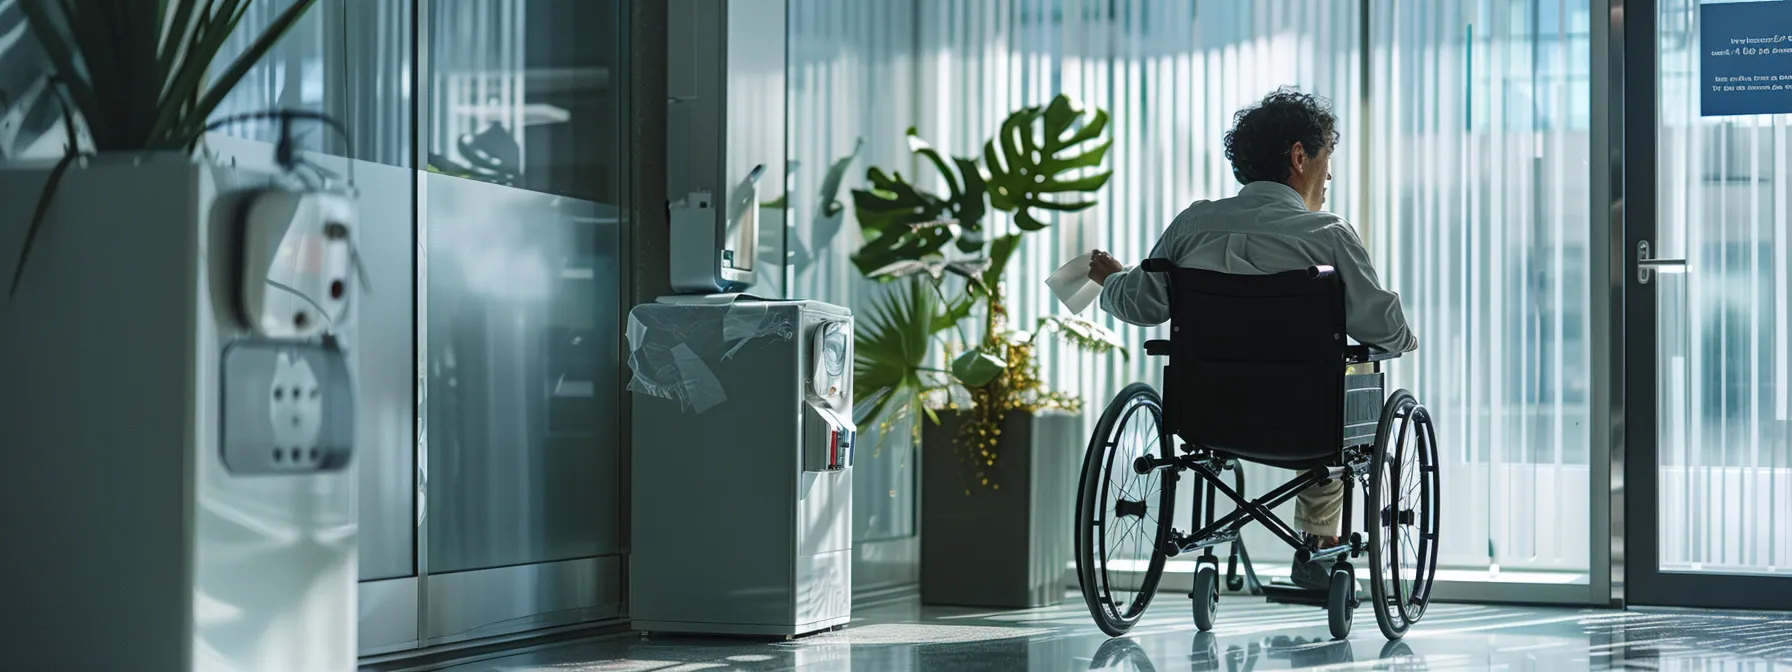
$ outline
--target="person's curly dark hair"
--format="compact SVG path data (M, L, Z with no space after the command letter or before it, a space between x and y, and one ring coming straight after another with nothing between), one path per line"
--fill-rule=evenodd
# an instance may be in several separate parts
M1224 135L1224 154L1232 164L1235 177L1243 184L1261 181L1285 182L1291 173L1288 157L1294 143L1300 142L1309 157L1315 157L1326 148L1334 146L1338 139L1337 122L1329 100L1284 87L1270 94L1258 103L1236 112L1233 128Z

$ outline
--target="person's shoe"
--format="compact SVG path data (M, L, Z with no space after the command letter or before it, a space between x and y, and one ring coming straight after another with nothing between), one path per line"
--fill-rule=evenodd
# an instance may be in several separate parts
M1324 591L1329 589L1330 581L1329 573L1321 561L1311 561L1304 563L1296 562L1291 566L1290 579L1296 586L1309 590ZM1316 549L1318 544L1313 541L1313 535L1304 533L1303 538Z
M1292 567L1290 575L1290 581L1300 588L1316 591L1324 591L1329 589L1329 577L1324 566L1318 561L1310 561L1305 563L1295 562Z

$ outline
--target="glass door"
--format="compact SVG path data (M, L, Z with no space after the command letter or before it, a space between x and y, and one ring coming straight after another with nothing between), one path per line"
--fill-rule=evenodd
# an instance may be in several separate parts
M1632 176L1626 216L1627 501L1627 600L1637 605L1792 609L1792 387L1788 386L1792 247L1792 166L1792 100L1771 88L1752 89L1759 77L1792 76L1792 58L1740 48L1758 37L1782 40L1792 22L1792 2L1710 2L1661 0L1652 11L1630 13L1627 28L1627 170Z

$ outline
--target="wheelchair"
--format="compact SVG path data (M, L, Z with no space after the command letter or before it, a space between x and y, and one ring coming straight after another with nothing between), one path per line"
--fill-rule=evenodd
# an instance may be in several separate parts
M1213 629L1221 590L1215 547L1231 543L1227 583L1234 592L1244 586L1237 573L1243 527L1256 521L1294 548L1296 562L1330 562L1328 591L1281 588L1270 599L1325 606L1332 637L1347 638L1360 597L1353 560L1368 555L1370 599L1380 630L1390 641L1399 639L1424 615L1436 574L1440 467L1430 413L1406 389L1384 395L1382 363L1399 355L1349 343L1345 335L1344 287L1333 268L1325 266L1279 274L1247 276L1176 267L1165 259L1147 259L1142 269L1168 277L1172 337L1145 343L1148 356L1167 356L1162 394L1143 382L1127 387L1105 408L1086 452L1077 496L1074 550L1079 587L1096 624L1109 636L1120 637L1136 625L1155 595L1168 559L1199 551L1190 593L1194 621L1202 633ZM1271 510L1309 488L1334 479L1342 481L1343 519L1339 545L1324 549L1304 540ZM1254 499L1246 499L1240 460L1299 471L1294 479ZM1176 494L1183 473L1198 475L1189 532L1175 526ZM1362 523L1369 539L1352 530L1355 487L1366 490ZM1216 518L1216 493L1233 501L1234 511ZM1245 553L1245 572L1257 584ZM1221 476L1234 470L1233 485Z

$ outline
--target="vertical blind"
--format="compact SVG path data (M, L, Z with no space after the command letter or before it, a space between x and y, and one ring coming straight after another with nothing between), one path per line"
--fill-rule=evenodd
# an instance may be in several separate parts
M914 166L902 137L912 122L916 87L916 0L879 0L875 2L842 2L838 0L789 0L789 19L787 93L788 155L793 164L788 177L790 295L851 306L860 316L880 289L861 280L849 257L861 239L852 216L850 189L863 186L866 166L878 166L911 174ZM916 533L916 447L906 442L907 427L898 427L886 441L867 434L854 458L854 540L869 541L910 537ZM829 167L854 153L859 148L835 199L845 209L830 217L820 194Z
M1372 133L1376 147L1369 178L1371 248L1387 283L1402 295L1422 348L1392 368L1392 385L1412 388L1437 416L1443 463L1444 531L1440 562L1444 567L1586 571L1589 561L1589 380L1590 82L1589 4L1584 0L1373 0L1370 4Z
M1358 224L1388 284L1403 295L1423 350L1392 366L1392 384L1416 389L1438 416L1446 463L1444 563L1456 569L1587 570L1588 516L1561 516L1560 511L1585 511L1588 494L1588 252L1589 12L1587 0L1227 0L918 0L885 9L842 9L821 1L792 3L792 146L805 166L821 166L863 136L871 163L856 163L847 183L862 184L866 164L914 171L900 140L909 124L944 152L969 155L1010 111L1065 93L1111 112L1113 178L1090 210L1057 216L1051 228L1028 236L1008 275L1010 308L1021 325L1061 310L1040 281L1068 257L1098 246L1131 263L1142 258L1174 215L1196 200L1228 197L1239 189L1219 144L1236 111L1283 85L1331 98L1343 129L1329 208ZM1133 381L1157 382L1160 374L1144 357L1106 358L1048 346L1040 355L1050 384L1083 395L1089 425L1113 391ZM798 281L797 294L864 304L869 295L844 259L858 239L847 212L847 229ZM1152 333L1093 315L1136 345ZM1259 559L1275 559L1282 546L1253 529ZM796 193L812 193L820 172L799 169ZM1255 467L1249 473L1262 488L1286 475ZM1013 225L999 213L987 220L998 233ZM870 23L852 22L867 12L888 18ZM799 228L807 218L792 201Z

